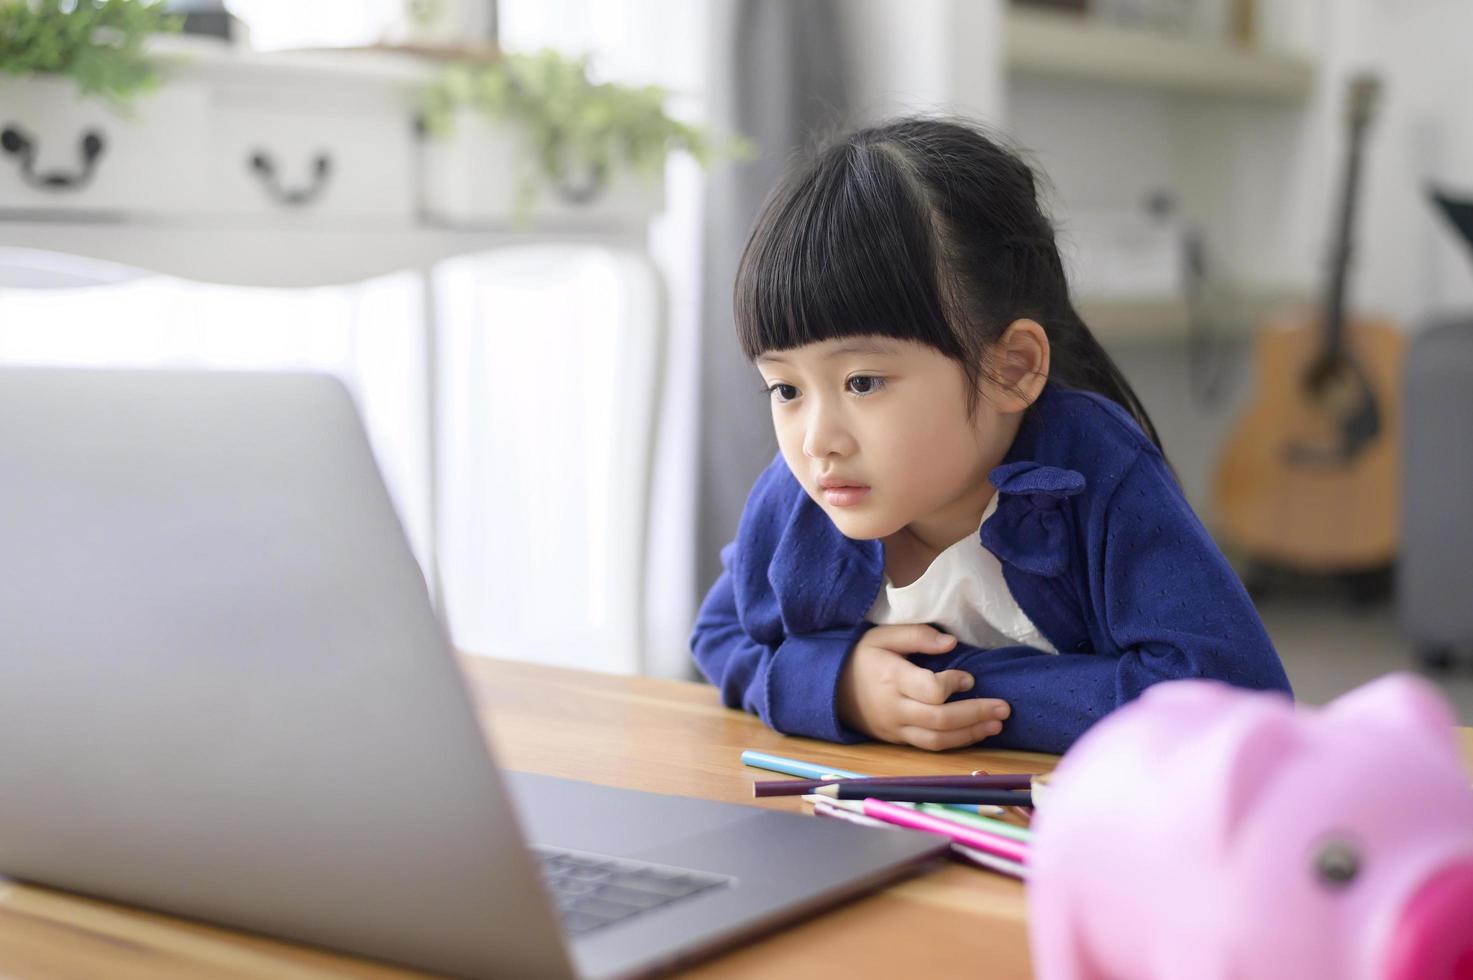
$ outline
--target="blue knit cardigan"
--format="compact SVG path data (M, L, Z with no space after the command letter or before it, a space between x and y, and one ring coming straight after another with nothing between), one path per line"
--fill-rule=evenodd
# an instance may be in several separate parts
M1059 654L1019 645L984 649L960 643L947 655L914 655L912 661L935 671L958 668L974 674L975 687L952 698L989 697L1008 701L1012 715L987 745L1061 753L1095 722L1158 681L1194 677L1217 678L1242 687L1291 691L1283 667L1241 583L1190 508L1162 456L1124 409L1102 397L1049 384L1027 414L1003 464L989 474L1000 501L980 530L981 543L999 559L1013 598ZM871 623L864 620L885 582L882 542L846 538L802 488L779 455L758 478L745 507L735 540L721 551L725 570L701 606L690 643L696 663L730 707L740 706L780 732L849 743L867 738L838 719L836 686L847 656Z

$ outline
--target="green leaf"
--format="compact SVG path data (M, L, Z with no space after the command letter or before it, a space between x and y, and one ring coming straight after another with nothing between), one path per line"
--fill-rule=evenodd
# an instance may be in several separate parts
M99 97L121 108L134 96L155 89L161 81L159 70L143 53L143 43L149 35L178 32L183 18L165 13L160 0L75 0L63 6L62 0L0 0L0 70L12 75L57 74L73 79L82 95Z

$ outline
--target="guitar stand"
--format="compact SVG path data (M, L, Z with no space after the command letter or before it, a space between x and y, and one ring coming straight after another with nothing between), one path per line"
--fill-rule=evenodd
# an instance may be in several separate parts
M1418 646L1415 652L1416 662L1425 672L1435 674L1449 674L1459 662L1457 649L1450 646L1431 644Z

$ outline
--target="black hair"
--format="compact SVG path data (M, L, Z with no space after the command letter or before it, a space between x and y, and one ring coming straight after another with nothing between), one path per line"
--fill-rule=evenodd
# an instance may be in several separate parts
M924 343L959 363L970 383L969 414L975 410L987 350L1017 318L1031 318L1043 326L1051 347L1050 382L1101 394L1125 408L1159 449L1159 435L1134 391L1074 308L1050 220L1039 204L1032 168L976 125L949 118L907 117L847 133L793 164L762 205L741 259L735 283L735 318L739 341L747 358L840 337L875 335Z

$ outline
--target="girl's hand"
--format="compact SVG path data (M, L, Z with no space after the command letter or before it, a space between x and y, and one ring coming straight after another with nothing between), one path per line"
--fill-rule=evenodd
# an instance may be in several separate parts
M956 638L926 625L885 625L871 628L862 636L842 670L838 687L839 718L849 727L881 740L937 751L973 744L1001 731L1001 722L1011 713L1005 701L983 698L946 702L955 693L971 689L975 682L971 674L961 670L934 672L904 659L911 654L942 654L954 649Z

